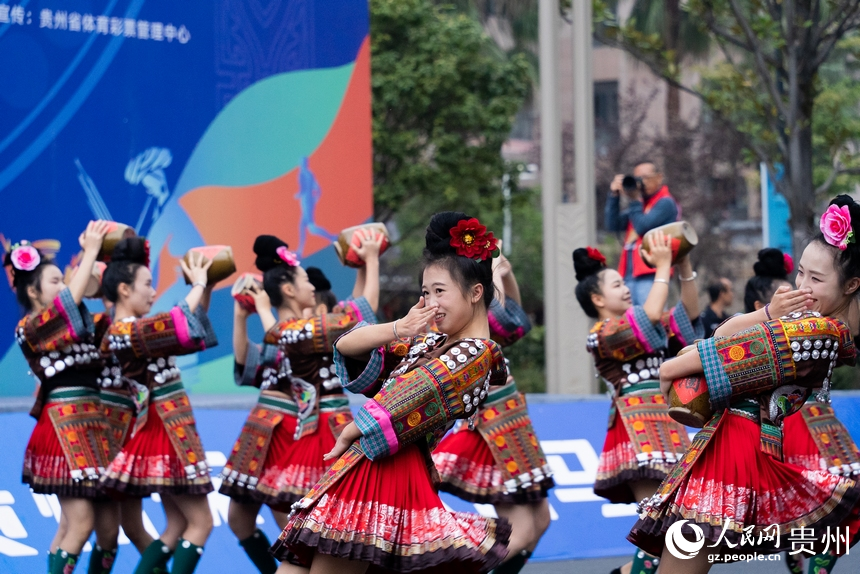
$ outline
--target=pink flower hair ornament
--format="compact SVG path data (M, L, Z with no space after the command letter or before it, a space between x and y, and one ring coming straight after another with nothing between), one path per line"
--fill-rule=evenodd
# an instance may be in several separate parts
M299 260L297 256L294 252L288 250L286 246L281 246L276 249L276 253L280 259L290 267L298 267L300 264Z
M844 251L849 243L855 243L855 236L852 226L850 211L848 206L844 206L830 205L821 217L820 222L820 229L827 243Z
M16 270L29 272L34 270L40 263L42 259L38 250L27 241L23 241L11 247L10 258L12 265Z

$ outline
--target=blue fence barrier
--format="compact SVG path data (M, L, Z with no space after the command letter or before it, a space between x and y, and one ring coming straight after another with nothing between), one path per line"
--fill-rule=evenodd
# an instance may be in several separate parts
M609 402L604 399L574 400L566 397L534 396L530 398L530 410L536 431L555 474L556 486L550 493L552 524L538 547L533 560L562 560L622 555L633 552L625 537L636 518L633 505L613 505L594 495L592 490L599 454L603 443ZM54 534L60 509L55 498L34 494L19 481L24 448L35 422L24 413L0 413L0 426L4 431L3 461L0 465L0 571L7 573L28 573L44 571L46 563L45 552ZM255 572L226 523L229 499L216 492L208 495L215 525L198 572ZM197 407L196 412L198 426L214 475L223 466L247 414L247 409L210 409ZM860 436L860 394L845 393L834 396L833 405L853 436ZM131 572L140 555L123 537L115 573ZM145 521L154 533L165 525L162 512L155 501L144 501ZM492 507L470 504L444 494L443 500L453 509L493 514ZM273 541L279 530L268 511L264 510L257 522Z

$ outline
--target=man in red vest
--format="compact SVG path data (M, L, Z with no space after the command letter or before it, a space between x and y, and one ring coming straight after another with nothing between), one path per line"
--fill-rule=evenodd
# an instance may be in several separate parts
M630 289L634 305L643 305L653 284L655 270L646 265L639 254L642 236L651 229L676 221L680 213L680 208L663 183L663 176L653 161L645 161L637 164L632 175L643 182L633 190L625 191L622 186L623 175L616 175L610 187L610 195L605 206L605 226L608 231L624 233L624 247L622 251L618 270ZM620 196L623 192L629 200L627 209L622 212L620 206Z

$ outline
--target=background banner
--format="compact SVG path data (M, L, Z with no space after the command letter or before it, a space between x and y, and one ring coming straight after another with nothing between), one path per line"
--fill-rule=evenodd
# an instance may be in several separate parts
M58 261L62 269L78 250L77 237L91 218L111 219L131 225L151 241L152 268L159 297L155 311L166 310L187 293L177 262L189 248L205 244L232 245L239 273L253 270L253 238L260 233L277 234L298 252L304 264L324 268L338 293L349 293L355 273L339 265L330 243L341 229L367 221L372 215L369 20L367 0L210 0L202 3L155 0L0 0L0 231L6 240L56 238L63 244ZM233 393L231 348L232 303L229 279L216 290L210 313L221 344L204 353L182 359L183 376L191 393ZM21 313L9 291L0 297L0 342L0 396L31 395L35 387L11 335ZM258 322L251 320L253 338L262 338Z
M552 521L532 560L566 560L631 554L633 549L624 538L636 519L634 505L612 505L592 492L599 454L603 445L609 401L604 399L573 401L566 397L529 396L529 409L536 430L553 471L557 486L550 493ZM0 465L0 572L23 573L42 571L46 562L45 552L54 533L59 515L59 506L54 498L33 494L19 480L25 444L35 421L23 413L0 414L0 425L4 430L5 464ZM216 492L208 495L215 525L201 562L199 572L255 572L226 523L229 499ZM213 474L219 473L240 431L249 410L215 410L195 408L197 423ZM860 437L860 393L835 393L833 400L834 408L853 436ZM116 572L131 572L140 555L127 540L121 540ZM492 507L467 503L447 494L442 499L453 509L494 514ZM145 500L146 519L154 530L164 527L163 511L152 500ZM273 541L280 532L267 509L261 515L260 526Z

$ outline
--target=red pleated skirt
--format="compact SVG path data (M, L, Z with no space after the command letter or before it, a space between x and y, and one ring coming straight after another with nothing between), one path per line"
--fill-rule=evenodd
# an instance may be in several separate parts
M441 479L439 490L453 494L468 502L488 504L525 504L538 501L548 497L548 490L554 486L554 480L549 476L545 476L542 480L538 480L525 487L519 487L513 492L508 492L504 483L505 474L500 467L503 463L496 460L485 439L477 430L470 430L465 425L457 431L446 436L433 451L433 459ZM532 473L533 468L516 468L516 474Z
M780 461L761 451L759 424L727 410L710 440L666 502L646 508L627 539L645 551L657 555L661 554L667 529L678 520L688 520L701 528L708 546L717 542L726 524L725 535L718 547L708 550L712 553L733 553L746 552L775 553L792 548L791 533L796 528L813 528L819 542L829 527L850 528L849 540L854 540L860 526L858 506L860 502L860 489L854 480ZM772 532L772 525L778 525L780 533L779 545L773 540L761 539L758 534ZM753 526L753 541L740 544L743 528ZM739 546L731 548L725 541ZM696 454L691 450L688 456Z
M58 436L58 432L50 418L49 410L63 404L49 401L43 407L36 425L32 432L25 451L22 473L22 483L29 485L34 492L44 494L55 494L59 496L94 499L99 497L99 474L90 477L84 476L77 480L72 477L72 470ZM84 448L105 448L103 453L94 452L98 457L107 462L109 454L107 435L107 426L101 413L99 405L93 400L87 404L92 408L92 424L102 428L89 430L95 434L104 436L104 445L85 443ZM105 470L96 468L99 473Z
M447 511L433 486L424 456L417 446L409 445L396 454L374 462L364 458L326 492L316 504L296 513L272 549L276 556L284 559L291 551L303 563L310 564L315 552L370 563L376 567L396 572L437 571L452 574L485 572L499 564L506 555L510 526L505 519L489 519L476 514Z
M125 444L106 470L101 480L102 488L109 494L116 497L149 497L153 492L173 494L207 494L213 490L209 475L204 473L190 478L179 458L157 409L150 406L146 422L138 432L126 440Z
M257 473L258 481L254 487L224 478L219 492L230 497L238 502L249 503L260 502L275 510L289 512L291 505L305 495L320 479L329 466L323 460L323 456L334 447L336 439L331 429L330 419L338 414L320 412L318 431L296 441L293 437L296 429L297 417L288 415L272 430L272 436L262 469Z
M799 466L806 469L827 471L827 464L821 456L818 448L810 433L807 425L801 413L796 413L785 418L783 432L783 455L785 462Z
M640 465L636 457L636 451L621 417L620 413L616 411L613 425L608 430L599 459L595 482L593 487L595 494L607 499L613 503L635 503L640 501L636 500L630 485L635 482L645 480L663 481L674 464L660 460L651 460L646 464ZM646 421L644 424L661 424Z

